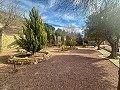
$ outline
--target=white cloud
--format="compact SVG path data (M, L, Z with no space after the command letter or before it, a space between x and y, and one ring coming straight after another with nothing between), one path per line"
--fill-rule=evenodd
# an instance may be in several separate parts
M39 7L38 8L42 14L43 13L46 12L47 8L44 4L40 3L39 4L37 3L35 4Z
M67 13L65 14L61 17L65 20L74 20L75 19L74 16L70 15Z
M39 10L40 14L41 15L43 20L44 20L44 22L54 26L56 29L59 28L61 28L65 26L72 25L76 27L80 26L82 24L80 24L82 19L79 17L79 18L77 17L73 14L71 14L68 12L63 13L59 12L52 11L52 10L54 6L58 0L49 0L47 5L41 2L41 3L32 2L34 3L32 4L33 3L27 0L22 0L21 2L23 3L22 8L23 10L27 10L25 12L27 17L29 12L28 11L31 10L32 6L34 6ZM78 28L77 31L79 31Z
M69 13L64 13L63 15L63 13L60 15L58 16L65 20L69 21L70 20L76 20L81 19L83 18L79 15L74 14L76 13L71 14Z
M26 5L27 8L28 6L28 8L32 6L32 2L27 0L20 0L18 1L23 3L22 7L24 5Z
M40 8L44 9L45 7L46 6L41 3L39 3Z
M58 0L49 0L49 8L53 7L56 3Z
M64 23L60 21L52 20L46 20L46 22L54 25L55 24L59 25L60 26L64 26Z
M42 16L43 21L44 20L48 19L48 16Z
M74 0L74 5L76 5L80 4L81 0Z

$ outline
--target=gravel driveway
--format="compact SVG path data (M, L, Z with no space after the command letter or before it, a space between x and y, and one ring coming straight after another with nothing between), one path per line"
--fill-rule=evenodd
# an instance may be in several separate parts
M57 49L53 50L52 52L54 56L49 60L35 65L21 66L23 67L19 68L18 72L14 74L15 73L8 73L4 72L0 73L0 90L116 90L118 77L118 68L111 63L107 60L100 60L97 55L101 53L98 53L98 52L91 48L86 48L84 49L82 48L78 50L72 50L69 52L58 52Z

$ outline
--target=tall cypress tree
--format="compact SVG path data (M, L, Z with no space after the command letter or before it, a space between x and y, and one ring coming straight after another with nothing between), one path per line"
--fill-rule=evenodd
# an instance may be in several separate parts
M38 11L34 8L36 7L33 7L29 14L29 18L25 18L25 22L23 27L22 25L23 29L23 33L19 35L19 39L17 39L17 41L18 45L24 49L29 52L32 52L33 55L34 53L39 51L40 50L44 47L45 47L45 46L47 42L47 33L46 33L44 28L44 24L41 18L41 16L39 16Z

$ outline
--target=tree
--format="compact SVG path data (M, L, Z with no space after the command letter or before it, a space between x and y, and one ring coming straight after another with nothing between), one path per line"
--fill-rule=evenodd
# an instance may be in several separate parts
M3 2L3 0L1 0L0 2L0 6Z
M46 23L45 24L45 31L47 32L47 36L48 44L51 45L55 45L55 28L52 26Z
M120 23L119 19L120 15L119 17L120 9L119 11L117 4L116 6L115 5L111 6L110 7L100 11L100 12L92 14L93 15L89 16L89 22L88 26L89 30L95 29L92 31L96 32L97 37L99 34L100 38L101 36L103 37L109 42L112 49L110 57L111 58L117 57L118 42L120 34L119 26L118 23Z
M81 14L83 18L84 17L88 16L88 14L92 14L94 12L99 11L100 8L104 9L105 8L109 6L111 4L115 3L119 3L119 0L61 0L63 1L59 0L56 0L55 5L56 3L55 12L56 10L60 12L60 15L62 11L63 13L67 12L67 14L72 15L76 16L74 17L78 16L76 17L81 17Z
M98 45L96 46L98 47L97 50L100 50L100 45L105 39L103 33L102 35L98 29L96 30L95 28L91 28L91 29L87 31L86 35L88 40L90 41L94 41L94 46Z
M0 13L1 13L5 16L0 16L0 24L1 22L3 26L2 27L1 29L0 27L0 53L2 50L2 32L7 28L14 24L17 20L16 18L19 16L21 16L21 11L20 13L19 6L17 0L10 0L10 1L6 3L6 0L1 0L0 3Z
M36 7L33 7L29 15L29 16L28 20L26 17L25 19L25 23L23 27L23 33L19 35L19 39L17 39L17 41L18 45L24 49L29 52L32 52L33 55L34 53L39 51L43 48L44 48L47 42L47 33L45 31L44 25L42 20L41 17L40 15L39 17L38 11L34 8Z
M2 9L2 5L4 1L5 0L0 0L0 11Z
M69 11L71 13L69 14L77 13L75 14L79 17L81 15L80 12L84 12L82 14L82 17L84 13L84 16L88 16L93 14L94 13L98 13L102 11L104 14L106 11L106 9L108 13L112 8L118 4L119 4L119 0L61 0L63 1L58 0L57 3L57 7L58 8L54 9L60 11L61 14L61 12L65 12ZM116 54L114 50L111 51L113 51L111 55L111 57L114 57ZM113 48L115 45L110 44L112 45ZM99 17L101 18L101 16L97 16ZM109 42L111 41L113 42L111 39ZM108 21L107 18L106 20ZM108 28L107 30L109 31ZM103 19L99 19L101 20Z
M58 28L55 32L56 38L56 44L58 44L58 36L62 36L62 29Z
M105 9L101 11L98 13L91 15L89 19L90 21L89 25L88 26L90 29L91 30L93 29L97 31L99 35L100 34L101 35L109 42L112 49L111 53L109 57L112 58L118 57L117 56L118 43L120 36L120 25L119 27L120 21L120 14L119 16L120 12L120 6L118 5L116 5L112 8L106 8L106 11ZM117 90L120 90L120 67L119 69L119 73L118 71L119 77Z
M72 47L76 45L78 43L76 41L70 40L66 40L65 44L68 46Z
M78 46L81 45L83 45L83 39L81 34L77 34L77 36L76 41Z
M74 11L74 13L76 12L79 17L81 11L85 12L86 15L86 12L88 16L88 12L90 12L89 15L95 14L94 15L95 16L91 16L93 17L91 21L92 23L91 22L92 27L96 27L100 32L100 33L104 35L105 39L107 39L110 44L110 45L112 49L110 57L116 57L117 53L116 53L118 45L117 46L120 35L120 31L119 31L120 29L118 28L120 28L118 24L120 24L119 20L120 16L119 13L120 15L119 11L120 9L115 10L115 8L114 7L110 8L113 4L116 6L115 4L119 4L119 2L120 0L61 0L63 1L57 0L59 1L58 3L58 7L55 9L57 10L61 11L59 12L71 11L70 13L71 15ZM120 90L120 82L119 80L118 87L117 89ZM120 69L119 71L119 77L120 75ZM96 14L93 13L97 12L97 14Z

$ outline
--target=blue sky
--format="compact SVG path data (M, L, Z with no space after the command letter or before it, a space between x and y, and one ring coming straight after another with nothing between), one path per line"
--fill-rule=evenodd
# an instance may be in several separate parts
M85 20L82 16L82 15L79 14L79 16L76 16L75 13L72 12L72 13L69 11L63 12L55 9L57 4L56 5L56 1L59 1L57 0L19 0L19 3L22 11L24 11L26 16L28 16L29 12L34 5L38 10L40 15L41 15L44 22L49 24L55 27L56 28L60 28L68 26L74 26L78 28L82 28L85 24Z

